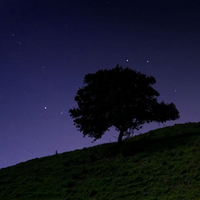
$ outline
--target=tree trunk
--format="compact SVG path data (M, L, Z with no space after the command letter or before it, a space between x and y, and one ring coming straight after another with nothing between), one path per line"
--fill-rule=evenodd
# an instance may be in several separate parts
M121 130L119 135L118 138L118 145L121 145L123 136L124 136L124 131Z

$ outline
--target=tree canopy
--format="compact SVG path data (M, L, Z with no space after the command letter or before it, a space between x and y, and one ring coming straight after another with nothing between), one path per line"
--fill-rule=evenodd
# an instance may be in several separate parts
M125 133L128 129L139 130L144 123L149 123L154 121L163 123L169 120L174 120L179 118L179 113L174 104L172 103L167 104L163 101L158 104L157 98L160 94L151 86L157 82L154 77L143 74L129 68L123 68L118 66L109 70L106 69L97 71L96 73L84 75L84 86L78 90L74 100L77 102L78 108L69 109L70 116L74 119L74 123L79 131L83 132L83 136L88 136L94 138L95 140L101 138L104 133L111 127L115 127L116 130L119 131L118 142L120 144Z

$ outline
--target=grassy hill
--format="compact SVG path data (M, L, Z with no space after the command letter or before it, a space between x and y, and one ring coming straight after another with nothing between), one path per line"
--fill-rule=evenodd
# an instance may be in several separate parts
M32 160L10 167L6 168L0 170L0 200L76 200L82 199L97 200L125 199L136 200L193 200L200 199L200 123L185 123L159 129L125 140L121 149L118 149L117 144L111 143L60 154Z

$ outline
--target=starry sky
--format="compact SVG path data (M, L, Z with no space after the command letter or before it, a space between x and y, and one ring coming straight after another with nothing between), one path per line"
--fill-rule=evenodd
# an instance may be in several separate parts
M60 153L108 142L115 141L118 134L114 129L104 135L101 139L92 144L93 138L83 138L82 134L76 130L68 111L76 105L74 97L79 87L83 86L84 74L96 72L100 69L112 69L118 64L155 77L158 82L153 86L160 94L159 101L163 100L169 103L173 101L180 113L180 119L164 124L171 125L177 123L196 122L200 121L200 17L200 2L192 0L81 0L0 0L0 7L0 168L6 167L31 159L55 154L56 150ZM140 133L163 126L156 123L146 124Z

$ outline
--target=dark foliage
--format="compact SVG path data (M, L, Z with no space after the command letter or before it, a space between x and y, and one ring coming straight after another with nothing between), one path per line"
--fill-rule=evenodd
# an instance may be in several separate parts
M74 122L76 126L83 134L85 136L87 135L94 138L95 140L100 138L113 125L119 133L118 142L121 143L123 136L128 129L133 130L137 130L141 128L144 123L155 121L163 123L169 120L174 120L179 118L179 113L174 104L173 103L165 104L164 102L158 103L157 98L160 94L150 86L156 83L155 78L141 73L128 68L123 68L118 66L110 70L100 70L93 74L87 74L84 78L84 86L78 90L75 100L78 104L78 108L74 108L69 110L71 118L74 118Z

